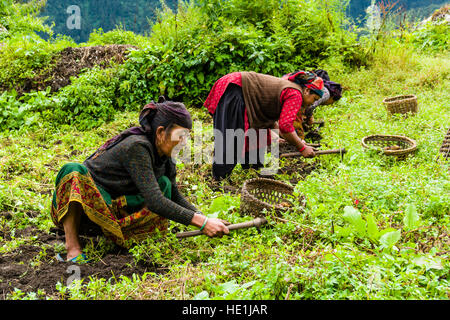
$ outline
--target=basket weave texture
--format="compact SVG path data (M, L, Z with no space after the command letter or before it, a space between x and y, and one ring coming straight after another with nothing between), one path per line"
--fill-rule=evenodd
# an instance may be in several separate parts
M287 210L292 204L291 200L294 189L292 186L273 179L263 178L257 178L255 179L247 180L242 187L241 196L240 209L241 215L247 215L257 217L264 216L263 209L267 209L267 211L275 210L276 216L281 216L283 212Z
M387 109L390 114L406 114L410 112L414 114L417 113L418 109L417 96L410 94L412 95L401 95L393 97L384 98L383 103Z
M443 154L444 159L446 159L446 160L450 158L450 128L449 128L447 133L441 146L439 151Z
M386 155L391 156L395 156L399 159L404 159L408 155L412 153L417 149L417 145L415 141L409 138L404 136L392 135L369 135L371 136L364 137L361 142L362 146L366 148L371 149L375 148L382 152Z

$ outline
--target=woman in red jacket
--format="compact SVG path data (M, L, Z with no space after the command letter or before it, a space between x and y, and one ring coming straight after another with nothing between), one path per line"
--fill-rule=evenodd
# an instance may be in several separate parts
M213 118L215 132L214 157L212 170L214 179L219 180L229 176L237 163L241 163L243 168L247 169L253 164L257 168L263 166L264 155L266 146L270 143L270 129L278 129L286 141L295 146L304 157L315 157L314 150L306 144L297 134L293 125L302 108L306 108L322 97L323 93L323 80L312 72L299 71L292 74L288 79L284 79L268 75L252 72L236 72L228 74L217 80L204 104Z

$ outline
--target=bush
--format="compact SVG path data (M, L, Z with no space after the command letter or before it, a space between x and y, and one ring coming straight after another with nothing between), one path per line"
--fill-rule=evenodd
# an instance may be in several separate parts
M201 107L216 79L226 74L235 71L253 71L279 76L297 69L311 69L319 67L327 57L341 55L344 63L360 65L364 63L357 45L356 35L346 30L345 6L338 1L316 2L303 0L273 1L255 1L230 0L213 2L199 1L199 7L192 1L188 3L181 2L176 13L165 6L157 12L157 19L148 38L119 29L105 33L100 29L91 35L88 45L112 43L121 43L140 45L144 49L133 51L123 65L116 66L105 71L94 69L74 80L72 84L62 89L52 97L49 105L43 103L38 107L44 119L56 124L63 123L76 125L82 129L89 129L113 118L116 110L137 110L150 101L164 95L173 100L182 101L188 105ZM4 79L8 89L22 86L27 79L33 79L38 72L43 72L56 52L69 43L62 40L53 42L36 39L28 43L29 47L22 48L18 42L9 45L5 55L0 56L0 79Z
M50 104L43 104L41 108L43 119L54 124L69 124L77 126L78 129L85 130L93 128L98 126L105 122L113 120L117 110L117 101L115 97L115 92L117 84L114 74L114 69L102 70L97 68L93 68L76 79L72 79L72 84L63 88L51 99Z
M0 96L0 130L4 130L11 129L9 130L18 129L23 126L28 126L34 122L35 118L36 117L30 116L30 111L34 106L27 104L23 104L16 99L17 93L14 91L10 93L8 92L3 92Z
M20 94L26 86L28 81L32 81L39 75L45 73L51 66L51 62L54 56L63 49L67 47L76 45L70 38L64 37L59 37L55 39L44 40L34 33L29 35L17 35L7 40L4 47L0 51L0 90L7 90L16 89Z
M243 1L232 0L223 2L200 1L200 9L192 5L182 4L176 14L167 8L158 13L158 22L153 25L150 45L140 52L134 52L124 66L121 75L122 81L120 95L123 104L141 104L160 95L165 95L171 99L181 100L190 105L201 106L214 82L223 75L235 71L254 71L278 76L297 69L312 69L320 66L325 58L338 54L344 55L343 61L360 66L364 64L364 57L356 41L356 35L344 30L345 20L344 7L337 1L333 1L328 6L318 5L308 1L293 0L284 2L282 6L276 1L272 1L269 6L265 1L257 1L250 4Z
M88 40L87 45L92 46L100 45L117 44L126 44L141 47L145 46L146 43L148 43L148 38L142 35L138 35L131 31L125 31L121 26L115 29L108 32L104 33L102 28L93 31L90 35Z
M412 33L412 44L420 51L434 53L444 52L449 50L450 40L449 33L450 35L450 25L444 18L442 21L436 22L428 22L422 27L418 29Z
M41 32L49 34L52 34L51 27L44 25L45 19L46 18L38 17L41 8L45 5L45 1L41 0L32 0L21 3L25 1L3 0L0 3L0 26L6 27L6 32L0 32L0 41L4 41L7 39L16 35L31 34L37 32Z

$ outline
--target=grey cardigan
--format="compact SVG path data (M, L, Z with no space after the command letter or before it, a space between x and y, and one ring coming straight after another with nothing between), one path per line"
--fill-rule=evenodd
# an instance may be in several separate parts
M180 193L177 187L176 180L176 166L169 157L160 158L152 143L143 135L131 135L109 149L106 150L95 158L89 157L84 163L96 183L115 198L122 195L135 195L139 194L145 199L145 204L149 210L159 215L182 224L189 225L197 209L184 198ZM165 197L161 191L157 181L162 175L166 175L172 183L172 195L171 200Z

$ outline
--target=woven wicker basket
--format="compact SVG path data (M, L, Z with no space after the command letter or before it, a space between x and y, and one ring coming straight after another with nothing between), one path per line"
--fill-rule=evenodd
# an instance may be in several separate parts
M383 103L387 109L390 114L406 114L409 112L413 114L417 113L418 109L417 96L410 94L412 95L401 95L393 97L384 98Z
M369 149L375 149L389 156L396 156L399 160L406 158L407 155L412 154L416 150L417 146L415 141L409 138L404 136L390 135L369 135L371 136L364 137L361 142L362 146Z
M267 209L267 211L275 210L276 216L281 216L283 212L291 207L293 198L292 194L294 190L292 186L276 180L264 178L257 178L255 179L247 180L242 187L240 211L242 215L246 215L258 217L259 216L264 216L263 209Z
M444 159L446 159L446 160L450 158L450 128L449 128L447 133L441 146L439 151L443 154Z

